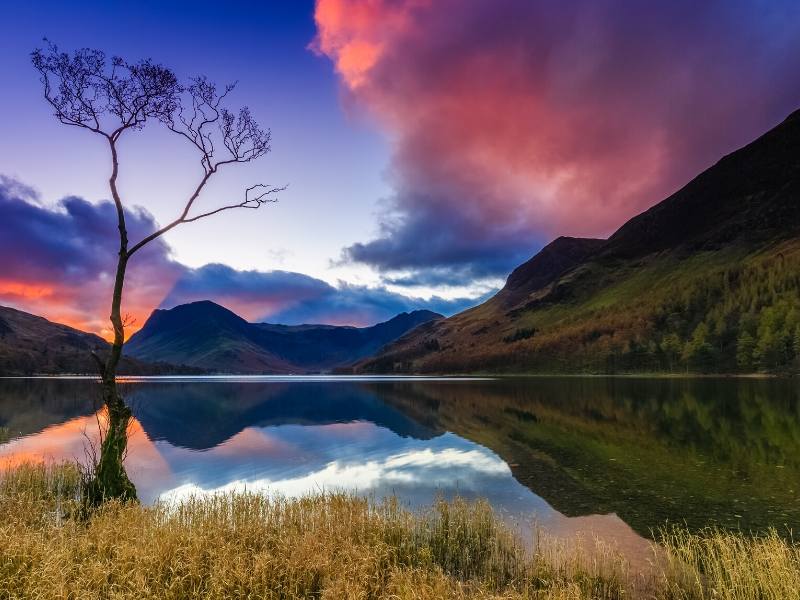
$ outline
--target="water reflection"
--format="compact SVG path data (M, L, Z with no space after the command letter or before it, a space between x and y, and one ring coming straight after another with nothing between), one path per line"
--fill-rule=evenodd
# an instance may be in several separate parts
M557 379L477 381L299 381L283 380L139 381L126 384L125 391L136 416L126 465L143 499L178 498L191 493L247 489L297 495L321 489L341 488L374 495L396 494L410 505L427 505L439 494L486 498L509 519L527 523L534 519L557 534L592 533L635 551L642 548L642 536L667 521L684 522L695 528L713 524L747 529L800 524L798 487L800 468L800 393L792 381ZM13 439L0 446L0 463L37 459L84 459L87 443L97 438L97 393L93 382L73 380L1 380L0 385L0 426L9 429Z
M123 388L126 398L151 439L168 441L171 445L200 450L216 447L247 427L267 427L277 425L319 425L365 421L390 430L400 436L424 439L432 437L435 433L407 416L400 410L381 401L379 392L346 382L339 384L312 381L291 383L284 381L217 381L210 382L188 382L128 383Z
M643 535L670 520L698 528L711 525L757 531L773 525L785 532L800 525L800 385L794 380L567 378L540 378L477 383L458 389L451 386L396 383L382 388L383 399L430 427L449 430L491 448L512 466L515 478L532 489L565 515L616 513Z

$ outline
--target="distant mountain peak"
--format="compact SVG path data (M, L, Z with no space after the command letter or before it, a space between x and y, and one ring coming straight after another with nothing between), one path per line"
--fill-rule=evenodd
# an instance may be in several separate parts
M425 309L417 309L411 311L399 313L390 319L382 323L386 323L409 318L420 319L424 319L428 320L433 319L444 318L444 315Z
M210 300L200 300L178 305L168 309L160 308L155 310L154 313L169 313L177 315L200 315L234 317L241 319L235 312L221 305Z
M239 373L298 373L323 371L345 366L374 352L421 324L444 317L431 311L419 310L400 314L387 321L368 327L324 325L279 325L267 323L250 323L226 308L207 299L153 312L141 330L132 336L125 347L126 354L146 360L189 365L218 372Z

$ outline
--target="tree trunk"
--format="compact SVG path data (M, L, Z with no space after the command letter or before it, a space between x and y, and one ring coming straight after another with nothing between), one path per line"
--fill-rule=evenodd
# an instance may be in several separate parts
M116 371L121 355L124 339L124 326L121 315L121 303L125 272L127 264L127 256L120 254L112 302L111 319L114 329L114 340L111 351L101 374L102 397L107 411L107 429L101 444L99 460L94 474L94 478L89 487L89 500L92 505L98 505L109 499L136 500L136 491L125 470L123 462L127 447L127 431L132 415L130 410L118 390L116 380Z
M121 312L122 299L126 269L129 257L127 233L122 204L116 186L118 167L117 155L114 142L110 140L113 168L109 183L117 208L120 243L114 289L112 298L110 319L114 330L114 338L110 353L104 364L100 363L102 397L107 411L107 429L101 444L100 455L93 478L88 487L88 500L90 504L96 506L109 499L128 500L136 500L136 490L126 473L123 462L127 448L127 432L132 416L130 409L119 392L116 381L117 368L121 357L124 340L124 324Z

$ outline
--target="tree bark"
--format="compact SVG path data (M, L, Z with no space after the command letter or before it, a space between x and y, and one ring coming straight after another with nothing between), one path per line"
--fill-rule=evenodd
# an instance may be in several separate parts
M126 269L129 257L127 233L123 207L116 185L118 173L118 160L114 139L109 139L113 166L109 184L118 214L118 224L120 243L114 288L112 298L110 320L113 326L114 338L109 356L100 371L102 396L107 412L107 429L100 448L100 457L88 490L88 499L91 504L97 505L109 499L136 500L136 490L126 473L123 462L127 448L127 432L132 416L130 409L125 402L117 387L116 375L125 339L124 326L121 309Z

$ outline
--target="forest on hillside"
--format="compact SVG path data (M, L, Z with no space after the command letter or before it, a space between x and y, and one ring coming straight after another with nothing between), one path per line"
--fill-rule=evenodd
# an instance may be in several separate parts
M606 372L784 373L800 371L800 251L795 247L768 252L724 267L704 269L693 275L680 268L681 276L671 278L669 283L661 282L629 299L589 311L574 320L567 319L551 328L534 329L530 337L526 362L537 370L575 370Z
M723 248L656 254L637 260L601 259L584 263L528 296L522 304L509 309L498 296L484 304L450 319L422 327L361 366L366 372L535 374L540 373L601 374L643 373L784 374L800 373L800 243L793 239L757 249L729 244Z

